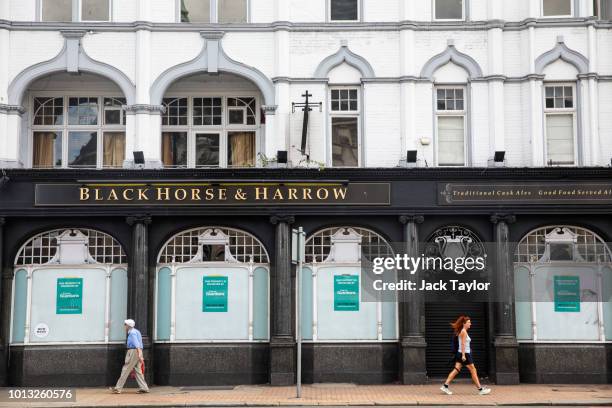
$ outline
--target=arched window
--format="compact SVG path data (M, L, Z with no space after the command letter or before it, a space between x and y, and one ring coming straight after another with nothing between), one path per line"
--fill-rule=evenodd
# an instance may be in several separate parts
M244 342L269 341L269 257L262 243L249 233L231 228L219 227L203 227L179 233L166 242L158 256L156 287L156 316L155 339L159 342L208 342L223 341Z
M31 146L28 160L34 168L119 168L124 165L126 150L126 114L124 110L128 100L120 95L121 90L110 81L98 76L84 73L75 79L64 73L57 73L37 81L30 85L31 127ZM64 85L54 90L42 90L55 81ZM100 91L83 93L87 87L100 89Z
M164 167L178 168L253 167L257 165L257 155L263 150L262 125L265 121L261 112L260 94L254 85L247 80L234 75L222 73L214 76L203 74L179 80L172 86L162 101L165 111L162 115L162 139L161 154Z
M14 263L13 298L11 337L11 344L101 343L120 342L125 338L123 323L127 314L127 258L120 244L112 237L99 231L87 229L59 229L39 234L27 241L18 252Z
M514 262L517 338L523 341L603 341L612 339L612 305L609 298L612 291L612 254L607 244L597 234L584 228L572 226L547 226L535 230L526 235L519 243L516 250Z
M482 77L482 70L478 63L468 55L457 50L453 40L448 40L448 44L446 49L429 60L422 69L421 77L430 79L434 98L434 127L433 131L435 143L434 159L438 166L467 166L471 164L470 100L471 91L474 85L471 80Z
M317 231L306 240L306 263L303 270L301 283L302 293L302 328L303 338L307 341L389 341L397 339L397 301L365 301L361 282L367 277L362 272L362 262L366 262L378 257L387 257L394 256L393 249L383 237L371 230L355 227L336 227Z

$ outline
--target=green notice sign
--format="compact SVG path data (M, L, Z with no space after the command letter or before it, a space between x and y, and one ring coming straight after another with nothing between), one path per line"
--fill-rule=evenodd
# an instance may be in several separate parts
M83 278L57 278L56 297L56 314L82 314L83 290Z
M577 276L554 276L554 307L555 312L580 312L580 278Z
M203 312L228 312L228 277L222 276L203 276Z
M359 311L359 275L334 275L334 311Z

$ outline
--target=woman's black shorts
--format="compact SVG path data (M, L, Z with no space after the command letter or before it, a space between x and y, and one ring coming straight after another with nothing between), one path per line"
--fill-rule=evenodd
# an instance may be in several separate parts
M457 352L455 356L455 362L458 362L464 365L467 365L474 364L472 357L470 353L466 353L465 356L466 360L464 362L462 359L462 354L461 352Z

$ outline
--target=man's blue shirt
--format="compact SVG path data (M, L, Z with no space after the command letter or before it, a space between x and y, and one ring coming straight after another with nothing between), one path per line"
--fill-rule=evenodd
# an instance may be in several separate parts
M143 349L142 337L140 331L134 328L133 328L128 332L127 339L127 348L130 349L136 349L138 348Z

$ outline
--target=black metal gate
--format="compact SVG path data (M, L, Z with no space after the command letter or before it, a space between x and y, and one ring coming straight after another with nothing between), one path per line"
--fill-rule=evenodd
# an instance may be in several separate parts
M472 319L472 325L469 333L472 340L471 345L473 359L478 371L479 377L487 377L488 371L487 332L487 303L427 303L425 309L426 330L425 335L427 344L426 355L426 362L427 374L429 378L445 378L453 367L451 349L452 330L449 324L462 314L467 315ZM464 368L461 374L462 378L469 376L468 370Z

